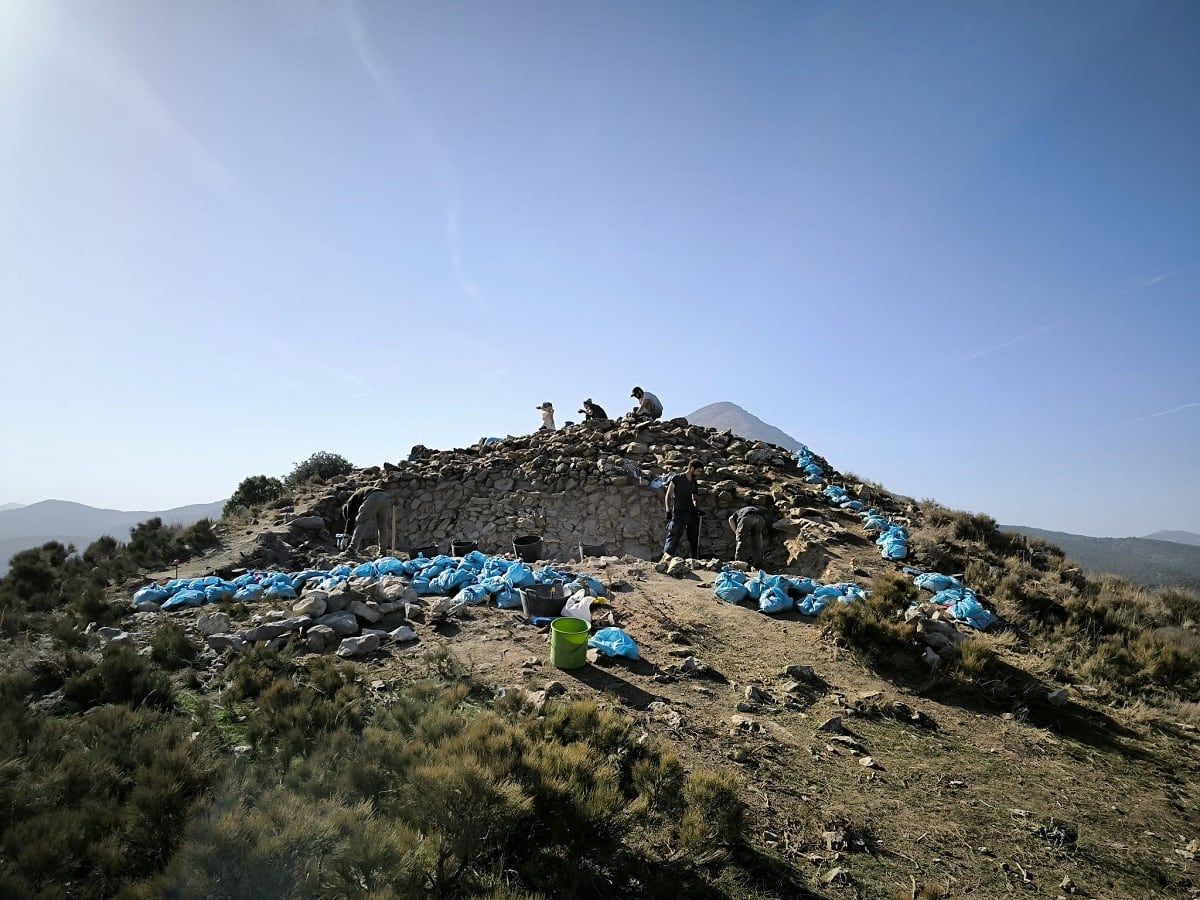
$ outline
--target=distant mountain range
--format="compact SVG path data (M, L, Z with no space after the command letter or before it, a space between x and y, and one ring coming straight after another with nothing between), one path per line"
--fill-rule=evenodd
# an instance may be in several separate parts
M1134 583L1149 587L1169 585L1200 589L1200 546L1192 546L1185 543L1143 538L1096 538L1021 526L1005 526L1001 529L1040 538L1062 549L1068 557L1090 574L1110 573L1124 577Z
M1152 540L1165 541L1195 546L1200 546L1200 534L1185 531L1173 530L1163 530L1144 536L1147 539Z
M161 511L126 511L97 508L69 501L48 500L28 505L6 504L0 511L0 575L7 573L12 556L23 550L56 540L66 545L73 544L81 551L101 536L108 535L120 541L127 541L132 527L156 517L161 518L164 524L187 526L205 518L216 519L221 516L224 501L184 506Z

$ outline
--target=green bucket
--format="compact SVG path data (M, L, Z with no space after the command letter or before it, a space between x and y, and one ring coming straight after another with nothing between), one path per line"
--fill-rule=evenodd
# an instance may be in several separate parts
M569 617L561 617L553 620L551 624L551 664L560 669L575 669L583 667L586 663L587 643L590 624L582 620Z

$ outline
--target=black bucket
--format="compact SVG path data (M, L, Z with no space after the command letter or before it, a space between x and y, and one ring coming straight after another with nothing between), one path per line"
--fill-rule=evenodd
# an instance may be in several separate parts
M452 541L451 546L451 555L455 557L462 557L474 551L478 550L478 542L474 541Z
M542 558L543 538L539 535L529 535L514 538L513 543L514 552L523 562L532 563Z
M421 556L431 559L437 556L439 551L439 545L435 543L431 545L420 547L410 549L409 554L411 560Z

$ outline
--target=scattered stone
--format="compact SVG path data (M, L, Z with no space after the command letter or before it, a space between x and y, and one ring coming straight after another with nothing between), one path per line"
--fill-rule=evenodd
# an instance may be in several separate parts
M1061 707L1066 705L1069 701L1069 691L1065 688L1061 688L1050 692L1046 696L1046 701L1056 707Z
M847 734L840 717L831 717L819 725L817 730L821 732L837 734Z
M760 711L761 707L759 705L745 701L739 701L736 706L736 708L739 712L748 713L754 713Z
M307 616L314 619L320 618L327 612L327 596L324 592L314 591L304 595L292 608L293 614L297 616Z
M336 652L339 657L348 658L364 655L376 651L379 647L380 639L378 634L366 634L356 637L347 637L342 640Z
M310 627L305 633L305 640L308 647L317 652L324 652L335 646L339 639L337 632L327 625L318 624Z
M686 560L677 557L672 559L665 569L665 573L669 576L678 578L682 577L691 571L691 568Z
M383 616L383 612L379 608L377 603L373 601L367 601L355 600L349 604L348 610L358 618L369 623L375 623Z
M876 762L873 757L868 755L860 758L859 761L860 766L871 769L882 770L883 767Z
M245 649L245 641L239 636L231 634L214 634L206 636L206 643L212 649L218 652L229 650L240 652Z
M766 702L766 696L757 686L751 685L747 685L744 690L743 695L745 700L751 703L760 704Z
M337 612L328 613L317 620L318 625L326 626L333 630L338 636L346 637L358 634L359 628L357 617L347 610Z
M798 682L813 683L816 679L816 674L813 666L809 665L789 665L785 670L784 674L789 677Z
M558 696L566 693L566 688L560 681L552 680L545 685L543 690L549 698L550 697Z
M388 637L395 642L410 642L418 639L417 635L411 627L401 626L388 633Z
M226 613L217 613L207 613L199 616L196 623L198 631L205 636L209 636L217 634L228 634L231 629L230 619Z

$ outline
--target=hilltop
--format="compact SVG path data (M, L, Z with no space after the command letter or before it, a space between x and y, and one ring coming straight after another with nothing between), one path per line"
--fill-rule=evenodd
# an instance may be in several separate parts
M302 486L274 503L215 525L218 544L183 566L180 577L235 577L257 568L298 572L362 563L334 546L341 502L359 485L381 485L398 503L401 558L414 548L470 539L488 556L511 553L514 536L540 534L546 564L597 580L610 602L593 610L637 641L639 660L597 658L571 673L548 666L546 633L515 611L483 602L441 619L442 597L414 594L410 579L359 585L342 598L365 638L374 622L411 632L330 669L331 647L307 615L319 594L305 586L298 601L230 603L172 612L129 612L129 597L142 582L116 581L110 586L122 633L92 636L91 655L106 641L130 644L166 660L164 634L200 649L173 675L179 729L213 742L210 775L181 768L172 776L193 809L186 834L178 821L161 828L167 883L143 868L147 897L166 883L192 886L193 895L236 896L236 884L284 892L291 871L332 884L375 884L381 896L413 896L441 883L449 896L551 896L844 897L1046 896L1181 897L1200 887L1196 685L1198 598L1182 592L1148 594L1116 579L1091 582L1050 545L1007 535L992 521L847 480L826 460L812 456L820 484L784 448L679 420L654 423L605 423L439 451ZM834 604L819 616L771 614L716 598L715 582L734 547L724 516L750 501L769 511L768 574L867 588L871 599ZM957 626L940 653L932 620L904 619L917 592L906 569L961 574L999 621L982 634ZM701 559L653 561L663 532L661 478L693 457L703 461ZM49 637L13 643L7 659L37 672L28 707L56 711L80 690L55 681ZM830 484L843 487L908 531L908 556L884 559L858 512L828 501ZM520 812L550 802L516 758L556 768L556 796L581 803L546 819ZM438 776L460 786L435 820L404 799L409 784L438 797L437 761L462 758ZM513 843L498 857L472 857L496 838L490 822L506 821L543 844ZM430 847L436 838L461 877L441 877ZM409 770L405 747L429 754L425 768ZM604 555L580 558L580 545L604 545ZM266 863L282 854L294 862L281 872ZM409 871L421 874L410 891L398 887ZM437 695L429 721L414 712Z

